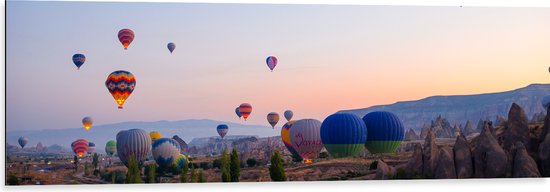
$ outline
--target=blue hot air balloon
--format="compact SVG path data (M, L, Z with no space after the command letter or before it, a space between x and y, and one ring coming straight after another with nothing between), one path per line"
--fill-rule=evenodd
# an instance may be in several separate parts
M224 124L221 124L216 127L218 128L216 128L218 133L222 138L223 140L223 137L227 134L228 130L228 126Z
M293 111L289 110L285 110L287 111L284 111L284 116L287 121L290 121L292 119L293 115Z
M349 157L357 155L364 147L367 135L367 128L363 120L355 115L347 113L337 113L327 117L323 122L320 130L322 142L324 146L331 155L336 158L343 157Z
M72 58L73 62L77 67L78 70L84 63L86 59L85 55L81 54L74 54Z
M166 167L171 165L175 163L177 158L180 154L180 146L178 142L172 139L168 138L160 138L155 141L152 146L152 153L155 160L157 164L161 167Z
M177 46L173 43L171 42L167 44L167 48L168 48L171 54L173 51L176 47Z
M28 143L29 139L26 137L20 137L18 140L19 145L23 148L24 148L24 146Z
M128 130L119 132L116 137L117 153L121 161L128 167L128 161L131 156L134 156L140 165L142 165L151 149L151 139L148 132L140 129L132 129Z
M179 170L183 170L182 169L184 165L186 160L186 156L182 154L179 154L179 155L175 162L176 165Z
M367 129L367 135L366 146L369 151L374 154L381 153L393 153L399 146L401 142L404 138L404 127L400 119L394 114L390 112L382 111L376 111L367 114L362 118L366 125Z

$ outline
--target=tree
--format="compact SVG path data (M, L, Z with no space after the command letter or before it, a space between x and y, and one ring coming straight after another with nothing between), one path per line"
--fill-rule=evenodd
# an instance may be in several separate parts
M326 152L322 152L319 154L319 158L328 158L328 153Z
M131 155L128 160L128 170L126 178L126 182L129 183L143 183L142 179L141 178L140 172L137 160L135 156L133 155Z
M184 163L182 167L182 170L180 176L180 182L182 183L186 183L187 181L187 175L186 175L188 171L188 166L189 162L187 160L185 161L184 162Z
M89 175L88 163L86 162L84 165L84 173L85 175Z
M287 180L283 166L281 157L278 151L276 149L271 158L271 165L269 169L270 173L270 178L271 176L272 181L285 181Z
M113 171L111 174L111 181L114 185L116 182L116 171Z
M238 154L236 148L233 148L231 153L230 162L230 168L231 182L239 182L240 172L240 162Z
M75 166L75 173L77 171L78 167L78 158L75 154L73 161L73 162Z
M302 162L303 160L303 158L298 154L294 154L293 152L292 157L292 161L295 162Z
M199 165L199 167L205 170L209 168L209 166L208 162L201 162Z
M97 153L94 153L93 158L92 164L94 168L94 170L97 170L98 168L98 157Z
M148 168L147 173L147 183L155 183L156 168L156 164L154 163L150 163L152 164L149 164L147 168Z
M254 158L249 158L246 162L248 166L248 167L252 167L256 166L257 162L258 161Z
M205 183L206 181L206 180L203 170L201 170L200 169L199 174L198 178L199 176L198 181L200 183Z
M198 182L197 174L196 173L195 168L193 165L191 170L190 177L191 182Z
M212 167L215 168L216 168L220 169L221 167L221 159L215 159L212 163Z
M229 182L231 181L230 164L230 159L227 152L227 148L225 148L222 153L221 165L222 181L223 182Z
M19 180L14 174L10 172L8 177L7 184L8 185L19 185Z

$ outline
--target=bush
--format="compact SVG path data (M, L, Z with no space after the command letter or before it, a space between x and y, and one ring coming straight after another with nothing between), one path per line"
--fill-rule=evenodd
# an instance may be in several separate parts
M303 158L298 154L292 154L292 161L295 162L302 162L303 160Z
M209 163L207 162L201 162L199 165L199 167L205 170L209 169L210 167Z
M326 152L322 152L319 154L319 158L328 158L328 153Z
M253 167L257 165L257 160L254 158L249 158L246 162L246 163L248 166L249 167Z
M372 162L371 163L369 167L369 170L376 170L377 168L378 161L377 160Z
M9 175L6 183L8 184L6 185L19 185L19 180L16 176L11 173L9 173Z
M215 159L212 163L213 168L215 168L220 169L222 162L221 164L221 159Z

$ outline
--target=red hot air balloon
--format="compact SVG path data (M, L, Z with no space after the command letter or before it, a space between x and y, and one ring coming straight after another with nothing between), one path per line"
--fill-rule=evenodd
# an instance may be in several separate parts
M125 50L128 48L128 47L132 42L135 36L133 31L130 29L122 29L118 32L118 36L119 40L122 44Z
M89 145L88 141L84 139L79 139L75 141L71 144L71 147L74 153L78 155L78 157L82 157L84 153L86 153Z
M252 111L252 106L250 104L246 103L242 103L239 107L239 111L241 115L245 120L245 122L247 118L248 118Z
M266 58L266 63L268 67L269 67L272 72L273 70L277 64L278 60L275 56L270 56Z

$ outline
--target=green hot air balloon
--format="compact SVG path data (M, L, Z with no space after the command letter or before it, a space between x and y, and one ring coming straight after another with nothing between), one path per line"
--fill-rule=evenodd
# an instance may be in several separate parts
M105 151L107 155L112 156L115 152L116 154L116 147L117 149L116 141L112 140L111 140L107 142L105 147Z

